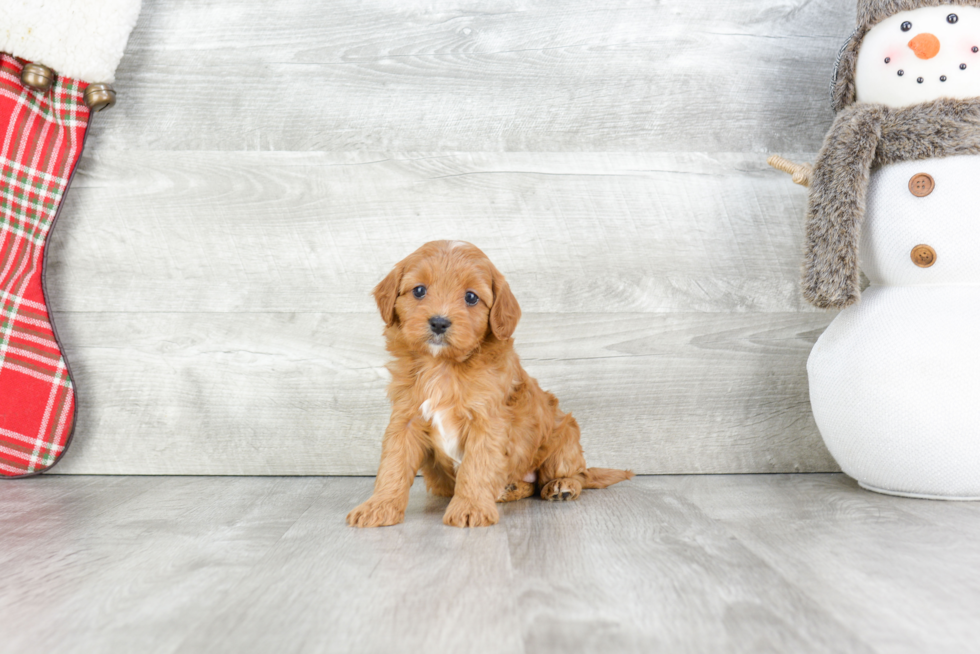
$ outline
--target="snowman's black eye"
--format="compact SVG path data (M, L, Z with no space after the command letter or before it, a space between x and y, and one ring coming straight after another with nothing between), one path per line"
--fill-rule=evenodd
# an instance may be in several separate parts
M472 306L476 305L479 301L479 297L475 293L471 291L467 291L465 295L465 301L467 305Z
M974 46L970 49L973 53L977 53L980 49L976 46Z
M424 285L418 285L413 290L413 296L417 299L421 299L425 297L427 290Z
M951 24L954 24L958 22L958 16L955 14L949 14L947 17L947 22Z
M905 32L909 31L912 27L912 26L911 22L907 21L906 21L901 24L901 29L904 33Z

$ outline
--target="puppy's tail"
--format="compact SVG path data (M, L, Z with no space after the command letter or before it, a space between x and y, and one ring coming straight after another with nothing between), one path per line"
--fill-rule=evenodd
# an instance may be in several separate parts
M619 482L631 479L635 476L631 470L622 470L602 468L588 468L585 472L585 479L583 484L583 488L590 489L598 489L605 488Z

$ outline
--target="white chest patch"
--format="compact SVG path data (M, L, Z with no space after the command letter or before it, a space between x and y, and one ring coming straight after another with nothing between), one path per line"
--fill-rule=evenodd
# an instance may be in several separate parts
M454 462L454 467L458 467L462 459L462 454L459 449L458 433L447 416L445 411L434 409L431 400L427 400L420 406L420 411L424 419L430 422L438 433L438 438L434 440L436 445Z

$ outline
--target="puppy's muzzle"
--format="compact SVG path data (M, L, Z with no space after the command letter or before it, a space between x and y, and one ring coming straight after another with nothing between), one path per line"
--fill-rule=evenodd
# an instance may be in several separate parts
M434 336L441 338L452 324L450 320L443 316L434 316L429 319L430 330Z

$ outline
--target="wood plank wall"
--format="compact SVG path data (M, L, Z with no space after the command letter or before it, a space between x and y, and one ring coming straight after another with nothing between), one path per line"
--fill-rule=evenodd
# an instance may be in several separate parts
M50 249L48 280L51 304L77 381L80 403L78 430L60 473L289 474L374 474L387 415L382 324L368 293L396 261L429 239L471 240L485 250L508 277L525 313L516 340L527 368L579 418L589 462L653 473L823 471L836 469L815 428L808 402L805 362L813 342L834 316L807 308L797 289L805 192L764 164L771 151L811 161L832 118L827 95L835 56L855 21L850 0L675 0L605 3L594 0L365 0L147 0L118 73L119 105L97 117Z

